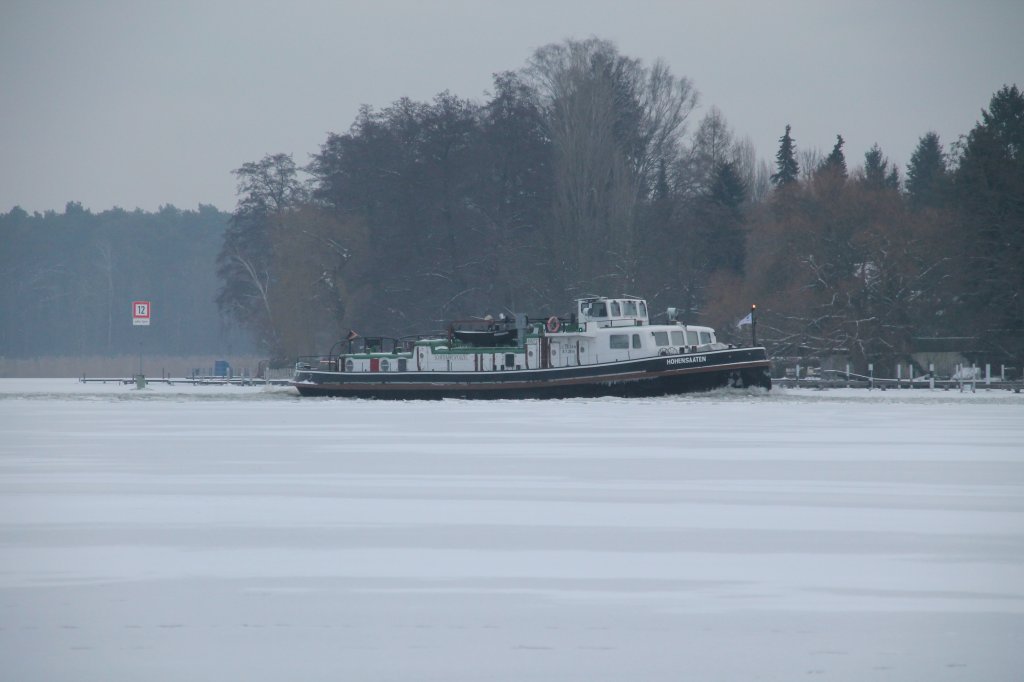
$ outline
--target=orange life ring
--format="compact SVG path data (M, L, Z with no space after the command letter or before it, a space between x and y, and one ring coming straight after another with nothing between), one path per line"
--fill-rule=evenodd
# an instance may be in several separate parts
M546 325L546 330L550 333L557 333L560 328L560 321L556 316L552 316L547 319Z

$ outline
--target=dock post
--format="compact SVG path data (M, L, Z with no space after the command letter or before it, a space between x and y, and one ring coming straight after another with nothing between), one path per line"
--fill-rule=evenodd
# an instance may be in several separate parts
M935 382L934 373L934 364L930 362L929 367L929 386L930 390L934 390L934 380Z
M897 371L897 386L896 384L897 389L902 388L902 363L898 362L896 367Z
M846 388L850 388L850 364L846 362Z
M869 379L869 390L873 390L874 386L873 367L873 363L868 363Z
M985 368L985 386L991 386L991 367L990 363L986 363Z

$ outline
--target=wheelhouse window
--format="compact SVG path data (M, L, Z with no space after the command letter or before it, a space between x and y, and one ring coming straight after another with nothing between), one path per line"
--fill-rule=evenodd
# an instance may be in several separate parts
M599 302L595 302L590 305L589 312L590 317L607 317L608 315L607 308L605 302L601 301Z
M629 336L625 334L614 334L609 336L609 345L611 349L629 349Z
M632 345L633 349L640 349L642 346L641 338L639 334L632 334Z
M686 333L687 335L687 345L695 346L699 344L699 340L697 332L688 330Z
M684 332L682 331L671 331L671 340L673 345L677 346L681 346L685 345Z
M635 301L625 300L627 301L623 301L623 314L628 317L629 316L635 317L637 314L637 307Z
M620 305L618 301L612 301L610 306L611 312L611 316L616 317L620 317L622 314Z
M701 344L708 344L712 343L711 334L710 332L701 331L699 334Z
M656 346L663 347L669 345L669 336L668 332L662 331L657 332L652 332ZM673 332L674 334L678 332Z
M646 304L643 300L638 302L639 312L640 316L644 317L648 316Z

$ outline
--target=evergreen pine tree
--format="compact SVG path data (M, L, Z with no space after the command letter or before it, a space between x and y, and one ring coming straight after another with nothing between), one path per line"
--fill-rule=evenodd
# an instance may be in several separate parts
M877 142L865 155L864 178L864 183L868 188L877 190L886 187L887 179L887 170L888 162L885 158Z
M841 135L837 135L837 141L828 157L824 161L821 168L822 170L833 174L837 177L844 179L847 177L847 167L843 148L845 141Z
M722 163L715 175L714 182L711 189L711 197L714 202L727 208L736 215L740 215L740 208L746 197L747 190L744 182L740 177L734 162Z
M885 179L885 188L898 192L900 188L901 181L899 175L899 169L894 163Z
M711 187L697 202L696 218L698 222L703 264L707 271L728 270L737 273L743 273L745 262L744 216L741 208L746 196L746 188L733 162L724 162L713 175Z
M780 146L776 156L777 172L771 175L771 180L777 188L782 188L797 182L799 177L799 166L796 158L795 141L791 136L791 126L786 124L785 133L780 139Z
M966 286L958 293L967 304L967 318L976 330L981 324L983 344L1018 361L1024 360L1024 267L1024 114L1024 94L1015 86L1004 87L993 96L988 111L982 111L982 119L963 140L962 156L953 178L952 194L955 198L964 259Z
M711 199L719 208L721 216L718 239L720 266L738 273L743 273L745 264L745 247L744 220L742 206L747 194L747 189L733 162L723 163L715 177L711 193Z
M948 175L946 158L942 150L938 135L934 132L929 132L920 139L908 165L906 187L913 208L940 207L945 200L945 196L948 190Z

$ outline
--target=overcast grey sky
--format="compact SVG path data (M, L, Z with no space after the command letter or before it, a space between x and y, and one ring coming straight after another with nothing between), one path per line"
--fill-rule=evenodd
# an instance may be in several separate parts
M712 105L719 107L738 136L750 136L760 153L770 160L787 122L800 148L830 149L838 132L845 136L848 163L855 166L874 142L903 167L921 135L934 129L946 145L970 130L993 93L1004 84L1024 85L1024 1L734 1L572 0L292 2L222 1L0 0L0 213L18 205L29 211L59 210L72 199L97 212L115 206L153 210L164 203L191 209L204 202L231 211L235 202L233 169L268 153L287 152L303 165L331 131L346 132L363 102L380 108L403 96L426 101L445 88L462 97L484 100L494 72L521 68L536 47L568 38L600 37L614 41L622 53L647 62L663 58L675 74L690 77L702 95L698 118Z

